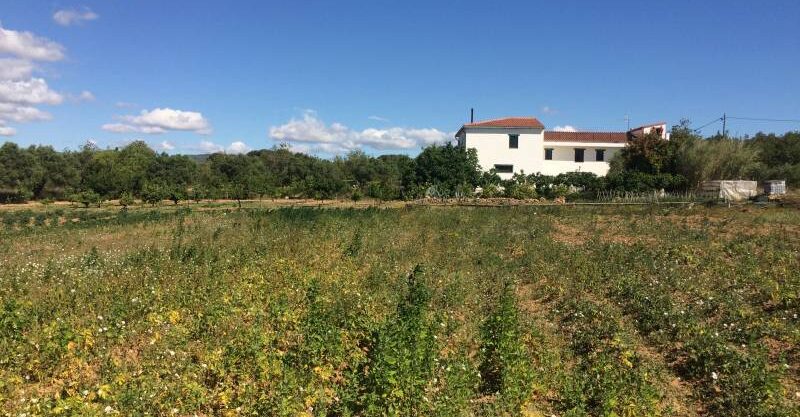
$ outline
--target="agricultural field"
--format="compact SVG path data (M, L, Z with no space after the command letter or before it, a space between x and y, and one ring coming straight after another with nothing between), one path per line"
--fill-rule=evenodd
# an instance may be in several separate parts
M793 208L739 208L643 206L639 207L503 207L273 208L219 206L144 208L131 210L58 207L0 211L0 415L9 416L327 416L471 416L798 416L800 409L800 210Z

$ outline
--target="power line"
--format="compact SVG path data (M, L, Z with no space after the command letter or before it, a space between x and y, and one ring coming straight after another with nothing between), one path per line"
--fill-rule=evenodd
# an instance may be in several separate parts
M800 123L800 119L781 119L763 118L745 117L731 116L727 116L727 118L732 119L752 121L778 122Z
M715 119L693 130L693 131L698 132L706 127L718 122L723 122L723 137L725 134L725 125L726 119L731 119L749 121L774 122L796 123L800 123L800 119L787 119L765 118L750 117L736 116L728 116L724 113L723 116Z
M693 130L696 132L698 132L704 128L712 124L723 120L722 116L718 118L716 118L710 122L707 123L702 126L699 127Z

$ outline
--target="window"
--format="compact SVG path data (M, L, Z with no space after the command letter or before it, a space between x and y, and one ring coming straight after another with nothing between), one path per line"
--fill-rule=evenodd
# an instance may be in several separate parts
M509 137L509 148L512 149L517 149L518 145L519 135L515 134L510 134Z
M596 149L595 152L596 157L595 158L596 161L604 161L605 150L603 149Z
M575 153L574 161L577 162L584 162L584 153L585 149L580 148L576 148L574 149Z
M494 167L497 173L513 173L513 165L507 164L495 164Z
M551 148L546 148L545 150L545 154L544 159L547 160L552 160L553 158L553 149Z

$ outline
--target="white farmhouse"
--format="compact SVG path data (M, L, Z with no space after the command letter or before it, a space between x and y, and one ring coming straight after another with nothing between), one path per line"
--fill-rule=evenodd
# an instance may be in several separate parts
M485 170L495 169L501 178L507 179L516 173L555 175L568 172L590 172L602 177L608 172L610 159L625 146L628 140L653 132L667 139L666 124L662 122L639 127L626 132L581 132L547 131L542 123L534 117L508 117L464 124L455 135L459 146L476 149L480 166Z

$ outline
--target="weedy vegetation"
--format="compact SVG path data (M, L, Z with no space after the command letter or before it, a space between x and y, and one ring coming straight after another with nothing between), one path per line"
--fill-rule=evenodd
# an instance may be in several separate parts
M386 209L248 208L53 208L0 212L0 415L11 416L215 416L473 416L797 416L800 409L800 211L788 208L753 209L636 207L420 207Z

